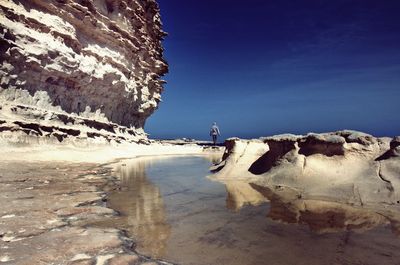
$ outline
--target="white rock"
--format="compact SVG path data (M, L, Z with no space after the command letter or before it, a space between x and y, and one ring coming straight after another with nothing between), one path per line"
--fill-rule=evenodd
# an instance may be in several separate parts
M16 216L15 214L8 214L10 215L5 215L0 218L12 218Z
M92 257L84 253L79 253L81 254L77 254L69 261L73 261L82 260L89 259Z

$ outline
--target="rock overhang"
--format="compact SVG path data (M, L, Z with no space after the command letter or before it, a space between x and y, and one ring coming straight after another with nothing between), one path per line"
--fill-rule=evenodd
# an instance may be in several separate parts
M138 1L133 0L105 1L98 0L76 1L71 0L59 1L32 0L34 1L2 1L0 8L1 59L0 64L0 100L3 107L0 111L0 117L8 123L16 121L49 125L53 121L48 117L64 115L73 120L89 119L93 121L121 127L119 131L133 130L144 139L143 127L147 118L157 109L164 82L161 78L168 70L168 66L163 57L162 41L166 34L162 29L158 5L154 0ZM32 116L8 111L18 105L32 109ZM128 133L124 138L131 138ZM6 133L11 133L3 128Z

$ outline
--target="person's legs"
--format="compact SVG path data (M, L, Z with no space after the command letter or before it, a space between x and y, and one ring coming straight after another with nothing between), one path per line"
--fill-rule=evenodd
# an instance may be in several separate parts
M213 140L213 144L216 145L217 137L217 135L212 135Z

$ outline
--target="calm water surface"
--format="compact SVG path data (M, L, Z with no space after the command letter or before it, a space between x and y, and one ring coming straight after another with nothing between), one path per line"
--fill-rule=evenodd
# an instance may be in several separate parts
M400 239L390 232L387 227L380 227L361 233L351 231L323 234L312 233L306 225L289 225L270 220L266 216L270 207L260 195L247 184L238 182L221 183L209 180L205 177L210 174L208 170L214 157L183 157L143 158L121 161L115 169L123 184L123 190L110 194L108 206L121 212L121 217L113 221L113 225L125 230L137 241L137 250L143 254L181 264L230 264L234 265L263 264L400 264Z

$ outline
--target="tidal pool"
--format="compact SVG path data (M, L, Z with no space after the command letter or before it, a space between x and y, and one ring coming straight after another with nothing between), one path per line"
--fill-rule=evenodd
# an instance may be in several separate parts
M313 232L305 225L279 223L266 217L270 206L261 195L246 183L236 182L221 183L209 180L206 176L210 174L209 169L215 157L199 157L179 156L177 157L147 157L121 161L116 165L115 172L121 178L122 189L109 194L108 206L120 212L121 216L112 221L115 227L126 230L137 243L137 250L142 254L180 264L202 265L207 264L230 264L235 265L268 264L400 264L400 239L386 226L379 226L364 232L347 231L321 234Z

